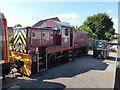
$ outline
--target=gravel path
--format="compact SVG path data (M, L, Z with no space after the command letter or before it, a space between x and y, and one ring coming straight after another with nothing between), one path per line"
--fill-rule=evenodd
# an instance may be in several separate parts
M3 88L62 88L60 89L69 88L114 88L115 72L115 53L110 53L110 57L111 56L108 60L96 59L92 57L92 51L89 51L89 55L88 56L84 56L73 61L60 65L46 71L39 73L36 74L31 77L30 78L25 76L23 77L19 77L18 78L19 74L16 74L16 78L14 80L9 77L12 75L8 75L5 81L3 81Z

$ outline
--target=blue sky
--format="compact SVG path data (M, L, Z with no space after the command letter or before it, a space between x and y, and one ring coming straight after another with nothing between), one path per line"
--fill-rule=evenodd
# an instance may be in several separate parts
M86 20L88 16L92 16L92 15L100 13L104 13L108 14L111 18L113 18L112 20L114 23L115 24L114 27L116 30L117 32L118 28L118 2L26 2L17 2L11 1L13 2L8 2L2 1L0 4L0 12L4 13L6 18L7 18L8 26L14 26L19 23L23 26L31 26L38 22L40 20L46 19L52 17L59 17L59 18L62 22L66 22L72 24L70 25L74 25L81 26L85 20Z

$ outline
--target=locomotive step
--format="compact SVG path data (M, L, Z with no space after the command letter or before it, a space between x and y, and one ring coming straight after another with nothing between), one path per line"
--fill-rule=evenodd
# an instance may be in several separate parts
M70 57L74 55L69 55Z
M38 59L41 60L39 59L43 59L43 57L39 57Z
M60 58L64 56L62 55L60 56L54 57L56 58Z
M70 53L74 52L72 51L72 50L68 52Z
M72 61L74 59L70 58L69 61Z
M46 63L40 62L39 65L44 65Z
M43 68L44 69L40 69L40 72L47 70Z

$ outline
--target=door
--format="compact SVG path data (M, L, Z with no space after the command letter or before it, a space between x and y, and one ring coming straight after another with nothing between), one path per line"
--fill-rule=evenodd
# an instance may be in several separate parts
M49 40L50 38L49 34L50 36L49 31L43 30L42 33L42 46L46 46L50 44Z
M69 28L62 28L62 46L63 48L67 48L70 47L70 33Z
M32 39L31 41L33 41L31 43L33 47L40 47L41 45L41 36L42 32L39 30L35 30L31 32L33 33L31 35Z

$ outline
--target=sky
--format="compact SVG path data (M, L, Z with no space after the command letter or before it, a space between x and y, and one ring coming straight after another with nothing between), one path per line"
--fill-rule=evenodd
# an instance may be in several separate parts
M79 27L80 26L84 23L89 16L92 16L99 13L105 13L110 16L110 17L114 23L114 27L116 30L117 33L118 31L118 3L116 0L115 2L111 1L110 2L107 0L105 3L104 1L106 0L103 0L103 2L95 2L94 0L90 2L86 1L84 2L73 0L69 2L59 2L51 1L53 2L48 2L48 0L44 0L47 2L41 2L40 0L36 1L37 0L31 1L33 0L28 1L26 0L22 1L16 0L0 0L0 12L4 13L5 16L7 20L8 27L13 27L17 24L21 24L23 27L28 26L32 26L38 22L38 21L49 18L54 17L58 17L62 22L66 22ZM65 0L61 0L63 1Z

